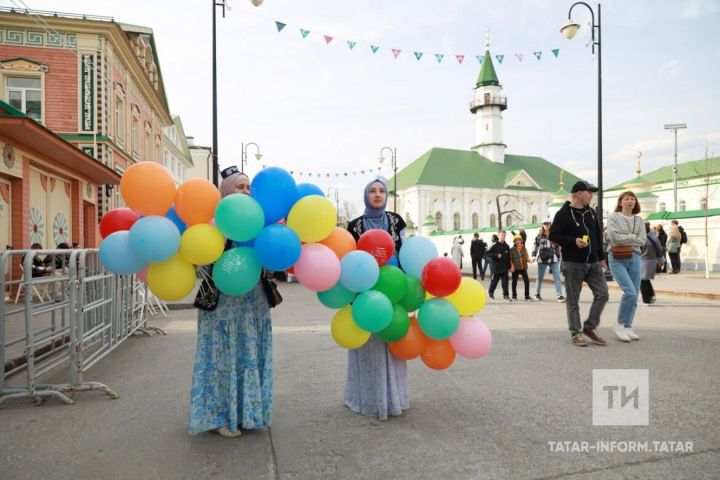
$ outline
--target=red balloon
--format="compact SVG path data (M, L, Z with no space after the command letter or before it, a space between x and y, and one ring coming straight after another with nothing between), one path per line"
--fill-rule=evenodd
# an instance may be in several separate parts
M100 234L103 239L116 231L129 230L132 226L140 217L140 215L129 208L117 208L108 212L103 216L99 225Z
M380 266L382 266L390 260L394 253L394 242L390 234L384 230L376 229L366 231L360 237L357 244L357 250L363 250L371 254L377 261Z
M422 278L422 283L427 292L436 297L444 297L449 295L456 291L460 285L461 281L461 273L459 267L451 260L447 258L436 258L429 261L423 269Z

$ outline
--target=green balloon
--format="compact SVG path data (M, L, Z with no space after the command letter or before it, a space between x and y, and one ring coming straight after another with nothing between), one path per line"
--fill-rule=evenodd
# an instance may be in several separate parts
M384 266L380 268L380 272L378 280L372 288L386 295L393 304L397 303L407 294L407 283L405 279L405 274L398 267L392 266Z
M402 305L409 313L416 310L425 302L426 296L426 292L422 284L421 280L406 274L407 292L398 304Z
M437 298L433 298L421 305L418 312L418 323L424 334L433 339L440 340L449 338L458 328L460 321L460 316L455 306L445 299Z
M241 242L250 240L256 237L264 227L265 219L263 210L259 203L253 198L249 196L241 194L232 194L222 199L218 204L215 211L215 223L224 236L232 240Z
M357 296L352 305L352 316L357 326L366 331L373 333L378 332L386 328L390 323L393 317L394 312L392 303L383 293L372 290L367 290Z
M219 290L227 295L240 296L252 290L259 280L262 267L255 255L254 249L247 247L238 247L226 251L215 263L213 267L212 277L214 282Z
M349 304L356 297L357 293L346 289L339 281L335 286L325 291L317 292L317 297L322 304L328 308L337 309L341 308Z
M407 311L401 306L397 304L393 306L394 310L393 316L389 325L384 329L376 333L378 337L387 342L392 342L397 341L403 338L409 329L409 319Z

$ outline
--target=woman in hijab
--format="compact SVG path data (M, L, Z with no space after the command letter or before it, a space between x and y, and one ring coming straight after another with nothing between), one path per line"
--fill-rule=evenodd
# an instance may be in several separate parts
M192 436L213 429L226 438L235 438L241 435L241 429L261 429L271 424L272 394L272 332L269 306L261 284L259 281L251 291L241 296L231 296L220 293L216 309L212 311L199 310L198 321L198 342L192 382L189 432ZM249 195L250 191L250 179L235 167L229 167L221 172L223 179L220 186L221 197L235 194ZM231 242L226 242L226 249L231 248Z
M377 418L382 421L387 420L388 416L397 416L409 408L409 400L407 386L406 361L394 357L390 352L386 343L373 334L363 347L348 351L348 369L344 404L356 413ZM395 244L395 256L399 251L405 238L405 221L397 213L386 212L387 198L387 180L379 176L366 185L364 192L365 211L363 215L351 221L348 226L348 230L357 241L364 232L373 229L382 229L390 234Z

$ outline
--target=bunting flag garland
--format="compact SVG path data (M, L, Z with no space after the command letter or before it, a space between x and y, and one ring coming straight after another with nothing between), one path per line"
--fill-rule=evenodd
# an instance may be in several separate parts
M288 24L275 20L274 23L278 33L282 32ZM433 55L439 65L444 61L445 53L435 53ZM303 39L310 37L311 31L303 28L298 28ZM453 54L458 63L462 65L467 54ZM325 44L328 45L337 37L330 35L322 35ZM394 59L398 59L403 49L398 48L391 48ZM348 47L351 51L357 46L358 42L353 40L345 40ZM425 53L417 51L413 51L413 55L416 60L420 62ZM502 64L506 55L504 54L495 54L494 56L498 64ZM542 60L543 51L532 51L532 53L538 61ZM369 44L372 54L376 54L382 46ZM485 56L481 54L476 54L473 56L477 59L478 63L482 65ZM514 56L521 63L526 53L515 53ZM556 48L550 50L554 58L558 58L560 49Z
M338 177L342 176L346 177L350 175L356 176L359 175L370 174L383 171L381 167L377 167L356 171L334 172L309 172L305 171L289 170L289 173L294 176L296 175L302 177L302 176L322 178L323 177L327 178ZM262 165L262 169L269 167L269 165Z

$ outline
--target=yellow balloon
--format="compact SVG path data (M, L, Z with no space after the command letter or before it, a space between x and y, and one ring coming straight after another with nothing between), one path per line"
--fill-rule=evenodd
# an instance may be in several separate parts
M305 243L310 243L317 242L326 238L332 233L336 225L337 217L337 213L335 207L331 201L324 197L319 195L309 195L297 201L290 211L287 220L287 226L298 234L301 241Z
M352 318L352 313L351 306L346 306L338 311L333 318L331 325L331 333L334 340L342 347L349 349L354 349L362 347L368 340L370 336L369 332L363 330L357 326Z
M182 234L180 242L180 255L186 260L192 264L199 265L207 265L213 263L223 254L225 241L224 237L218 228L209 224L196 224L191 226Z
M173 301L181 299L191 292L196 282L196 274L194 266L177 254L166 261L150 264L147 275L147 282L150 289L159 299L167 301Z
M468 316L477 313L483 309L486 303L487 298L485 289L479 282L468 277L463 277L459 288L450 295L444 298L456 307L461 316Z

